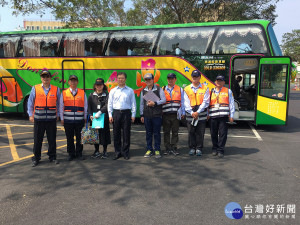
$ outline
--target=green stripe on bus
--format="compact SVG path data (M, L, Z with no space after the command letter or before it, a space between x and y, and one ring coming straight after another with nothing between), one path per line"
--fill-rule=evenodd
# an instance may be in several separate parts
M259 124L264 125L285 125L285 121L281 120L257 110L257 112L256 116L258 119L256 120L256 124L259 125Z

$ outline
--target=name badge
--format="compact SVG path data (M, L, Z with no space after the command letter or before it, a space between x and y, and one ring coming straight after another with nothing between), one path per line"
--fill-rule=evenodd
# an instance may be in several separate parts
M100 105L97 105L97 109L100 109Z
M219 104L217 104L219 103L215 104L215 108L218 109L219 108Z

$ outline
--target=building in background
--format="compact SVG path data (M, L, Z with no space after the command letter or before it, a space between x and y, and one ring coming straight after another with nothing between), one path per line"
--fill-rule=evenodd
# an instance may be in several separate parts
M25 31L26 30L44 30L59 29L63 28L66 24L65 22L57 21L49 21L51 20L45 21L47 20L43 21L42 20L36 21L24 20L23 22Z

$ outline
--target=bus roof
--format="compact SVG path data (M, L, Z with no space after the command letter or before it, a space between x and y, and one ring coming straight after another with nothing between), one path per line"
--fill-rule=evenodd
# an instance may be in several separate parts
M4 32L0 32L1 35L12 34L21 34L40 33L51 33L56 32L54 33L74 32L95 31L112 31L119 30L150 29L171 28L181 27L206 26L230 25L252 24L259 24L265 27L267 27L267 26L270 22L266 20L248 20L244 21L235 21L215 22L193 23L180 24L176 24L154 25L138 26L116 27L108 27L86 28L73 28L61 29L45 30L23 31Z

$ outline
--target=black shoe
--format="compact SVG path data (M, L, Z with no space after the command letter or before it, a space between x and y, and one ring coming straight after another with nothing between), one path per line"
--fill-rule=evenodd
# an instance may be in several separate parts
M75 157L73 155L69 155L67 160L70 161L72 161Z
M223 158L224 156L224 154L220 152L218 154L218 158Z
M59 164L59 161L56 159L49 159L50 164L51 163L54 162L55 164Z
M78 155L78 160L85 160L85 157L81 155L79 157Z
M101 157L99 156L101 156L100 152L96 152L90 157L94 159Z
M165 150L164 152L163 150L163 155L168 155L170 151L171 150Z
M113 158L113 160L116 160L120 158L121 156L121 154L117 154L119 155L115 155Z
M178 153L176 148L175 148L171 150L170 149L169 154L178 155L179 155L179 151Z
M39 162L35 160L33 160L32 163L32 167L36 167L37 166Z
M212 154L212 156L217 156L219 154L215 151L213 151Z
M128 156L124 156L125 161L126 160L129 160L131 158Z
M108 152L107 154L106 152L102 154L101 158L104 159L108 158Z

